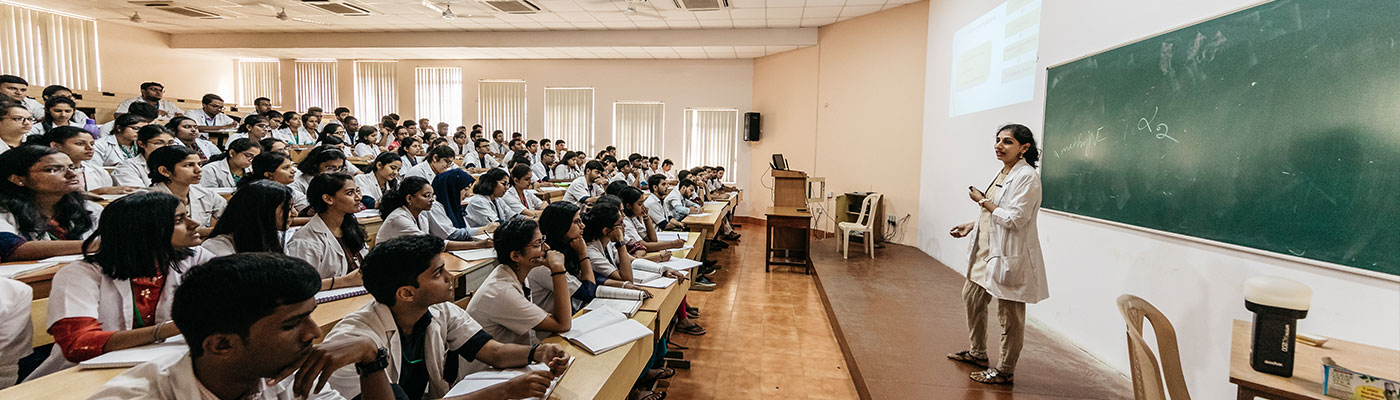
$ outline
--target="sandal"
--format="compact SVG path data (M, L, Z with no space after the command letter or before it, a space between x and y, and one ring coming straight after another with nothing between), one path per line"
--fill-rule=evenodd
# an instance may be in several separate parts
M704 335L706 333L705 329L698 324L692 324L687 326L677 326L674 330L678 332L696 336Z
M968 350L964 350L956 353L948 353L947 358L952 360L971 364L983 368L988 368L988 358L984 356L980 357L975 356Z
M700 312L698 308L694 307L687 307L686 310L688 315L693 318L697 318L700 316Z
M639 395L638 400L662 400L666 398L667 394L666 392L655 392L639 391L640 397Z
M970 374L970 379L977 382L985 384L993 384L1000 385L1013 383L1013 374L1007 373L1003 373L995 369L989 369L985 371L974 372Z
M669 379L676 375L676 370L668 367L663 367L650 370L647 375L651 375L643 379L645 381L652 381Z

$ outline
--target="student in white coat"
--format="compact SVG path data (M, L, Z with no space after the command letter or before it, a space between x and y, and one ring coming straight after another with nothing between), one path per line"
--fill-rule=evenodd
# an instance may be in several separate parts
M199 224L200 234L207 234L220 217L228 202L223 197L209 189L198 185L202 177L198 156L191 150L182 146L169 146L155 150L150 154L149 165L151 170L150 177L154 184L147 190L171 194L188 206L188 218Z
M404 170L401 174L404 178L411 177L419 177L430 182L440 173L456 166L453 161L456 156L455 152L450 146L440 145L429 150L426 157L425 161Z
M605 294L610 298L628 298L643 299L652 298L650 293L640 289L632 282L612 279L594 274L587 252L587 247L582 237L584 227L581 210L576 204L565 202L555 202L546 207L539 219L539 225L548 245L564 254L564 265L568 274L569 296L576 311L597 297ZM553 296L561 294L553 291L552 278L548 269L536 268L528 274L526 285L530 290L530 300L543 309L553 304Z
M368 172L355 176L355 182L360 189L363 197L362 203L368 208L377 208L377 204L386 192L396 187L400 177L400 172L403 164L399 155L391 152L384 152L377 155L368 167Z
M514 220L503 225L497 230L494 244L499 264L482 284L467 306L466 311L482 325L484 331L500 342L527 345L539 343L534 331L553 332L568 332L572 326L572 309L569 296L555 296L553 303L544 309L532 303L526 294L524 284L530 271L542 267L549 269L554 293L569 293L563 254L551 250L534 220ZM469 371L480 370L486 366L478 361L473 363Z
M683 282L687 279L677 271L646 260L637 259L627 251L623 238L624 233L623 216L619 206L621 202L616 197L608 195L581 217L585 226L581 235L585 242L586 254L596 277L625 282L634 282L633 269L659 274ZM675 329L683 333L694 335L702 335L706 333L703 327L687 317L688 307L682 307L677 314L681 317Z
M520 214L513 213L504 199L507 188L507 176L504 170L493 169L479 177L477 183L472 188L473 196L467 200L466 221L469 226L476 227L481 227L494 222L503 224Z
M970 374L971 380L988 384L1012 384L1014 371L1024 341L1025 305L1046 299L1049 295L1045 268L1037 231L1037 218L1042 198L1040 176L1035 167L1040 155L1031 130L1023 125L1011 124L998 129L994 151L1004 166L985 190L970 189L969 196L979 207L980 215L977 221L956 226L949 231L952 236L958 238L971 235L974 239L970 244L967 280L964 285L963 296L966 305L971 345L971 349L948 354L950 359L985 367L989 364L986 349L987 304L995 297L1002 327L1000 360L996 366Z
M361 127L366 129L361 129L356 139L356 143L354 147L353 153L355 157L363 157L374 158L383 153L382 149L378 145L380 138L378 130L371 127Z
M69 126L77 127L81 129L85 126L86 119L80 120L75 119L76 104L71 98L65 97L56 97L46 101L44 106L43 113L34 116L38 121L33 124L27 135L32 136L37 135L41 135L55 128Z
M303 262L281 254L251 253L217 258L189 272L182 286L176 290L171 315L185 336L189 351L160 358L138 365L107 382L91 399L107 400L130 399L163 400L212 399L316 400L346 399L331 388L317 389L317 379L329 378L334 371L351 364L359 367L362 398L366 400L394 399L394 394L384 371L389 363L386 350L365 339L355 338L313 344L322 331L310 315L316 307L317 278L314 270Z
M253 159L261 153L261 146L247 138L239 138L229 143L228 150L210 158L208 163L202 166L203 175L199 186L213 189L215 188L232 189L237 187L239 181L250 173Z
M41 259L61 255L82 254L82 243L96 227L101 207L85 198L76 173L68 156L49 147L33 146L23 146L0 154L0 261L6 262Z
M115 184L120 186L149 187L151 183L149 176L148 162L146 156L156 149L176 144L176 140L169 128L159 125L146 125L139 130L136 143L139 151L135 157L126 159L117 164L112 173Z
M97 232L85 242L96 244L97 251L61 269L54 275L47 313L46 331L54 337L55 345L51 354L36 370L30 379L43 376L105 353L158 342L180 333L179 328L170 323L170 309L175 288L179 286L182 274L213 257L199 246L202 237L195 231L196 223L188 217L185 206L176 198L164 193L143 192L130 195L112 202L101 216Z
M559 154L560 160L554 166L550 181L556 182L563 181L571 181L582 175L577 169L576 165L578 153L570 151Z
M464 168L469 172L475 174L480 174L492 169L501 167L501 163L491 154L491 145L484 139L479 139L474 142L475 150L471 155L464 154Z
M139 188L128 186L114 186L113 179L110 173L98 162L92 159L95 155L92 136L88 132L76 127L61 127L50 130L43 135L30 137L28 143L49 147L64 153L69 156L70 160L78 162L81 167L80 176L83 190L96 195L113 194L128 194Z
M470 226L466 221L467 209L463 201L471 195L470 190L476 180L463 169L452 169L439 174L432 183L436 200L430 211L430 215L437 225L450 231L446 237L438 237L450 240L467 241L480 234L488 234L494 231L500 224L495 222L479 227Z
M192 118L181 116L173 118L170 122L164 125L173 132L179 144L196 151L202 160L206 160L217 155L222 153L222 150L212 142L207 139L200 137L200 132L197 124Z
M445 238L450 234L448 227L441 227L430 215L436 199L434 189L427 180L419 177L408 177L399 183L398 187L390 191L381 199L379 210L383 221L374 241L376 245L401 236L420 235L430 235L440 238ZM490 239L483 241L472 240L468 241L447 240L445 244L448 251L489 248L493 245Z
M347 171L345 167L347 161L343 152L331 146L318 146L308 151L304 159L297 165L297 169L300 173L295 178L293 182L289 185L292 189L306 194L310 181L318 175L329 173L343 173Z
M601 162L595 160L586 162L584 169L584 173L572 181L565 193L563 200L575 203L581 206L594 203L598 197L604 194L603 185L605 181L602 177L604 167Z
M341 173L331 173L317 176L310 184L307 194L312 208L317 214L307 224L293 233L287 244L287 254L305 260L318 270L322 278L337 278L352 274L359 274L358 269L367 250L367 235L353 214L361 209L361 195L351 176Z
M535 194L533 188L535 184L533 171L529 166L517 165L511 170L510 183L504 198L506 204L514 215L524 215L528 217L537 219L547 204Z
M134 114L125 114L114 120L114 128L111 134L102 137L94 142L95 160L106 166L113 166L125 160L139 156L141 150L137 144L139 130L150 123L150 119Z
M276 138L290 145L296 145L300 142L314 142L314 138L309 138L303 139L295 137L301 130L302 125L300 115L293 111L282 112L283 122L280 128L276 129L272 132L272 137Z
M687 228L675 215L673 210L666 206L665 200L673 189L662 174L653 174L647 180L647 188L651 195L646 197L644 201L648 216L659 230L679 230L683 231Z
M273 129L269 118L265 116L256 114L250 114L243 118L236 133L232 134L228 139L230 142L241 138L246 138L250 140L255 144L259 143L264 139L273 137Z
M289 185L294 182L296 170L295 166L287 155L277 152L265 151L254 157L252 163L252 172L238 183L240 188L262 180L268 180L284 185ZM293 226L300 226L309 222L309 218L303 217L309 214L310 204L304 193L293 190L292 205Z
M286 233L291 228L292 216L292 191L284 185L265 179L244 185L233 195L222 217L200 246L217 257L238 253L261 252L284 253ZM358 286L362 284L358 274L352 274L336 279L322 279L322 290Z
M33 300L32 288L27 284L8 278L0 278L0 390L15 385L18 378L18 361L28 356L33 352L32 343L33 334L30 305Z
M341 319L326 337L325 344L352 338L366 338L387 349L390 364L387 370L388 379L411 399L441 398L463 377L454 371L448 371L452 376L443 376L449 357L461 356L469 362L479 360L496 368L514 368L536 363L547 363L551 371L534 371L471 393L483 399L542 397L551 380L567 367L569 357L558 344L543 344L536 346L506 343L495 340L463 309L453 304L453 277L446 269L441 253L445 243L440 239L426 235L408 235L379 244L366 256L363 271L366 278L366 289L376 300ZM359 376L352 367L339 369L331 378L331 387L347 397L360 394Z

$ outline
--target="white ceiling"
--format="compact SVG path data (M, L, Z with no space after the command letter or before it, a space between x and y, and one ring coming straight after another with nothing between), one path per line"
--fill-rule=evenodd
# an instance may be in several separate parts
M800 46L784 45L780 46L667 46L624 47L508 47L474 48L463 47L447 48L346 48L324 49L239 49L195 50L206 54L244 58L273 58L284 59L307 58L372 59L748 59L794 50Z
M470 0L450 0L452 10L459 17L451 20L441 18L440 13L422 5L422 0L347 0L374 12L371 16L339 16L294 0L172 0L175 6L191 7L226 16L221 19L199 19L182 16L132 3L127 0L6 0L166 33L335 32L436 31L527 31L773 28L816 27L910 3L918 0L730 0L732 8L718 11L690 11L676 8L672 0L653 0L639 3L636 7L640 14L628 16L623 13L629 3L623 0L531 0L543 9L539 14L515 15L489 12L490 8ZM316 21L320 24L275 19L275 8L284 8L290 17ZM139 12L145 22L138 25L127 20L133 12Z

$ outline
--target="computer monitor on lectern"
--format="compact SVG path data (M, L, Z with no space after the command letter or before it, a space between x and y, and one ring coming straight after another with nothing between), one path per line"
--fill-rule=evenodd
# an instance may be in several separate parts
M787 170L788 166L786 161L782 154L773 154L772 157L773 160L772 165L772 170Z

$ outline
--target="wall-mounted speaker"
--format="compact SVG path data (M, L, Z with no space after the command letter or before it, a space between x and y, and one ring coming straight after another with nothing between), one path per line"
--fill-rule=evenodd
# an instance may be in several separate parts
M744 141L759 141L761 132L761 120L760 113L756 112L746 112L744 115Z

